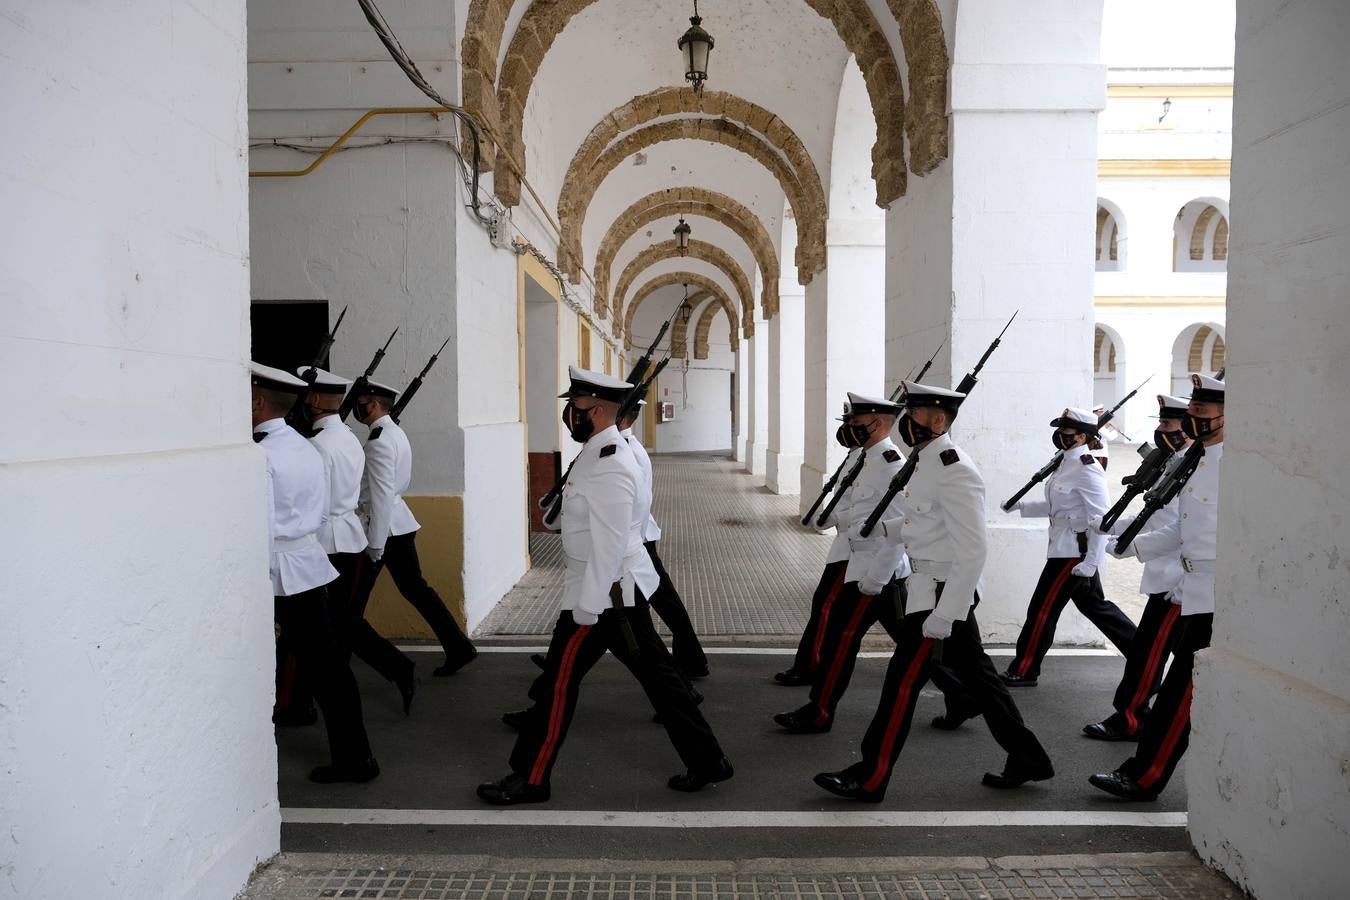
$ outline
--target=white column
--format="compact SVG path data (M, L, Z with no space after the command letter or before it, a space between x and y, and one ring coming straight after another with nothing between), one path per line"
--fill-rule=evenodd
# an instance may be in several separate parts
M998 0L966 0L959 6L951 90L951 157L934 172L911 180L908 194L887 215L887 371L892 384L946 341L927 381L954 385L974 364L1014 311L1021 311L954 426L954 438L979 464L987 485L990 547L980 617L985 633L1004 641L1016 636L1045 556L1045 523L1008 516L997 507L1052 455L1048 422L1064 405L1088 403L1092 395L1090 355L1093 321L1093 222L1096 192L1096 113L1105 103L1105 73L1098 60L1101 2L1071 4L1042 0L1019 4L1015 12ZM1061 641L1101 640L1075 612L1064 616L1056 637ZM1052 28L1059 41L1038 38Z
M880 220L830 220L827 224L827 269L816 275L806 290L804 453L800 482L803 512L813 502L828 475L834 471L845 452L834 439L839 413L848 391L875 395L884 392L885 260L884 225Z
M766 463L766 485L777 494L796 494L799 490L803 442L804 341L805 337L804 290L799 284L784 281L780 286L780 305L778 314L766 326L769 334L768 447Z
M768 337L766 324L756 318L755 335L746 342L748 347L749 371L747 381L749 395L748 399L746 469L749 473L761 476L765 473L768 435Z
M735 461L743 463L747 460L747 447L749 443L748 424L749 406L748 402L749 394L747 380L749 373L748 344L742 335L738 335L735 350L735 365L736 381L735 408L736 412L732 448Z
M5 772L0 812L9 845L2 862L4 895L29 898L89 896L231 898L242 890L252 870L278 851L277 751L271 723L274 659L264 452L250 440L247 139L244 1L226 0L209 6L175 5L171 28L158 4L88 5L72 16L68 4L29 4L0 26L0 80L13 121L0 162L7 214L0 252L5 314L0 320L0 374L24 409L0 439L0 496L8 513L0 529L6 568L0 595L6 621L0 641L0 769ZM90 110L117 110L93 125ZM96 127L100 150L86 150Z
M1330 411L1343 407L1346 347L1350 345L1350 268L1350 175L1343 156L1350 130L1350 71L1343 49L1350 40L1350 17L1339 0L1314 0L1292 5L1265 0L1239 0L1234 127L1232 247L1228 312L1233 342L1227 377L1227 424L1221 487L1216 610L1212 647L1199 655L1195 670L1191 742L1185 763L1190 833L1198 854L1257 897L1329 897L1344 894L1346 835L1350 828L1346 756L1350 741L1350 622L1347 612L1347 481L1344 450L1350 423Z

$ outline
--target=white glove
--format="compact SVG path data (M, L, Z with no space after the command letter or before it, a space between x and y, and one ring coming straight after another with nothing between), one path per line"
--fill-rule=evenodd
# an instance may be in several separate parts
M859 581L858 585L860 593L867 596L875 596L880 594L884 590L885 585L864 578Z
M1072 575L1080 577L1091 578L1097 574L1097 566L1087 562L1081 562L1072 569Z
M572 616L574 623L578 625L590 626L595 625L598 621L598 615L581 609L572 609Z
M1103 532L1102 527L1102 523L1103 517L1099 515L1092 515L1087 521L1087 527L1093 531L1102 534L1108 534L1109 532Z
M1181 606L1182 604L1181 598L1174 592L1169 592L1167 595L1167 600L1174 605Z
M1010 513L1016 512L1020 511L1023 507L1024 501L1018 500L1005 510L1005 512Z
M923 637L935 640L942 640L951 636L953 625L952 621L941 617L931 612L922 625L922 633Z
M852 540L865 540L862 534L862 530L865 525L865 519L852 524L847 532L847 536Z
M368 546L366 549L366 554L372 562L379 562L382 558L384 550L385 549Z
M1133 542L1123 551L1118 549L1116 540L1110 540L1106 546L1107 552L1112 556L1118 559L1123 559L1132 558L1137 556L1135 546Z

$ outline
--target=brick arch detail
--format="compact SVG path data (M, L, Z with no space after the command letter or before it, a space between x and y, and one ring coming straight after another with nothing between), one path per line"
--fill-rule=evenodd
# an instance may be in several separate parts
M590 169L583 171L570 170L560 193L558 211L561 234L559 246L559 265L573 283L579 283L582 260L581 234L588 206L603 180L632 154L659 143L678 140L701 140L724 145L750 156L773 174L783 189L798 223L799 237L795 260L800 284L808 284L813 276L826 267L825 228L827 205L822 185L813 166L809 171L807 181L803 183L789 164L763 139L742 126L724 119L684 118L659 122L629 133L605 150Z
M599 245L594 271L597 308L607 303L611 270L615 256L624 243L644 226L656 220L674 215L691 215L705 217L725 225L744 241L754 256L762 274L761 306L767 319L776 314L778 303L778 281L780 270L777 252L765 227L751 210L725 194L697 187L681 187L654 192L639 199L622 212L610 226Z
M830 21L840 39L853 56L862 72L873 110L877 137L871 153L878 205L886 207L906 191L905 136L909 138L912 172L925 175L947 156L947 124L946 107L949 61L942 19L935 0L888 0L889 8L899 25L912 101L907 107L901 73L883 30L865 0L803 0L810 9ZM464 104L483 111L503 140L504 150L524 166L523 123L525 108L534 79L551 46L572 19L596 0L536 0L530 4L513 34L497 78L496 62L512 0L471 0L462 44ZM510 206L520 202L519 179L499 153L494 182L499 198ZM496 105L493 111L491 89L496 83Z
M659 275L644 283L635 293L632 303L628 305L624 319L624 339L627 347L633 348L633 321L637 310L645 299L660 288L680 284L689 284L709 293L722 307L727 313L734 332L738 327L740 320L735 311L734 304L721 286L707 276L694 272L682 271ZM746 339L753 337L754 331L753 316L745 320L744 325Z
M682 258L675 239L651 245L636 255L625 268L617 283L614 295L613 317L617 321L624 311L624 301L629 290L642 272L661 261L674 258L696 259L706 262L722 271L732 283L738 295L742 315L753 319L754 300L750 282L744 271L728 253L715 245L696 239L688 240L688 252Z
M671 354L673 358L684 359L688 357L688 322L682 321L677 315L672 326ZM704 301L714 296L709 291L700 291L688 298L691 309L695 309Z
M714 316L723 309L715 304L710 304L701 314L695 330L694 359L699 360L708 359L710 354L709 334ZM734 350L737 344L734 323L729 334L729 342Z

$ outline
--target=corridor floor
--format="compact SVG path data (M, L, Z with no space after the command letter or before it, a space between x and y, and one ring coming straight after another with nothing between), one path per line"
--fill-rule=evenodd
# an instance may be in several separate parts
M702 708L736 767L736 778L694 795L677 794L664 786L680 764L628 671L607 657L590 675L554 776L551 803L506 809L484 807L473 795L476 783L503 776L514 733L499 722L500 713L521 707L535 671L528 654L543 649L560 591L556 540L535 540L535 567L479 630L480 659L450 679L423 679L410 717L403 717L396 690L358 663L366 719L383 775L367 785L318 786L304 776L326 754L321 728L285 729L278 732L283 855L260 872L245 896L251 900L327 897L456 898L773 898L1238 896L1232 886L1201 866L1188 851L1181 772L1156 804L1124 805L1088 786L1087 775L1119 764L1133 746L1087 741L1078 728L1106 713L1123 660L1112 651L1068 648L1048 660L1039 687L1020 690L1015 699L1056 763L1056 778L1015 792L996 792L979 784L982 772L1001 768L1002 756L980 721L948 734L926 725L941 709L940 694L924 690L908 744L884 804L863 807L828 795L811 783L814 773L853 762L888 660L883 637L868 646L831 733L797 737L778 730L769 717L805 702L805 690L777 687L770 675L786 665L829 540L796 526L796 498L777 498L727 460L711 456L656 457L657 511L666 532L661 548L710 650L712 675L698 684L708 698ZM440 648L408 646L423 673L438 665Z

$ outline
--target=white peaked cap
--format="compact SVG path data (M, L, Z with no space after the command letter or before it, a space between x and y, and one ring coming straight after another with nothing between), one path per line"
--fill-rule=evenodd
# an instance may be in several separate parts
M281 369L264 365L254 362L250 362L251 384L267 389L299 394L309 386L301 379Z
M313 367L313 371L317 374L310 390L321 393L345 393L353 382L349 380L323 369ZM310 371L311 367L306 366L296 368L296 373L303 379L304 375Z

